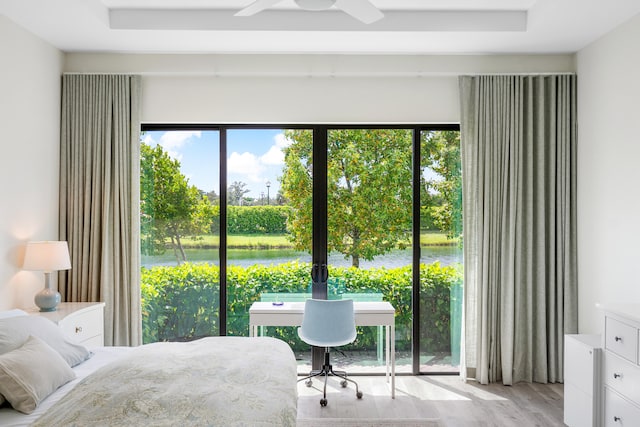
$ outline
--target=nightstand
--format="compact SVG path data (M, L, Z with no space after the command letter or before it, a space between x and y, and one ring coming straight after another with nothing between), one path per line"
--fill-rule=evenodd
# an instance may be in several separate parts
M45 317L59 325L67 336L75 342L83 345L88 348L100 347L104 346L104 309L105 303L101 302L70 302L59 304L56 311L50 312L41 312L36 309L30 311L30 315L37 315Z

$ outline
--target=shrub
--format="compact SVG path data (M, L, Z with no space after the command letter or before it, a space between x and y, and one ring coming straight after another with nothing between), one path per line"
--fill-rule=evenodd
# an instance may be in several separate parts
M227 231L231 234L281 234L286 232L286 223L291 211L291 207L287 206L228 206L227 215ZM213 212L211 220L211 232L215 234L219 233L220 227L219 206L215 206Z
M141 274L141 300L143 335L143 343L161 341L184 341L206 336L212 336L219 335L219 268L213 265L185 263L179 266L160 266L149 269L143 268Z
M219 334L219 267L207 264L186 264L175 267L160 266L142 270L143 339L145 343L159 341L181 341ZM227 271L227 335L248 336L249 310L252 303L259 300L262 292L278 292L295 293L310 292L309 272L311 267L308 263L293 262L274 266L255 265L248 267L230 266ZM396 346L399 351L411 349L412 313L412 274L410 266L391 269L382 268L364 269L336 267L330 268L329 292L330 297L346 293L381 293L384 300L389 301L396 308ZM420 320L425 327L421 330L422 348L434 352L450 351L451 333L451 292L462 284L461 272L454 267L434 263L420 266L420 285L421 289ZM349 347L353 350L370 350L376 348L376 328L361 328L355 343ZM298 339L294 328L284 328L274 327L269 329L269 334L285 340L298 352L307 347Z

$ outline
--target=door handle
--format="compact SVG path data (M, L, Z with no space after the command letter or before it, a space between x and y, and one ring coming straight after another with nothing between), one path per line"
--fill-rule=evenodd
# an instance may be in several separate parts
M321 264L313 263L311 271L311 278L314 283L320 283L328 281L328 271L327 264Z
M326 282L328 279L328 268L327 264L322 264L320 268L320 281L322 282Z

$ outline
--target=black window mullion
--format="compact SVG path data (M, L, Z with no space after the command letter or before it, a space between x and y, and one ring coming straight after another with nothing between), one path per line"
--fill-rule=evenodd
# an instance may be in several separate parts
M220 128L220 133L219 137L220 141L220 163L219 167L220 175L220 190L220 208L219 212L220 218L220 229L219 260L220 264L219 271L220 288L219 297L219 335L223 336L227 335L227 205L228 201L227 192L227 128Z
M314 127L313 132L313 200L312 205L313 213L312 264L321 271L327 268L327 217L328 213L327 204L327 127ZM318 278L314 278L312 282L312 297L318 299L328 299L327 282L321 273Z
M412 373L417 376L420 372L420 332L421 328L420 321L420 264L421 250L420 245L421 231L420 227L421 203L420 197L421 189L420 176L421 178L421 145L420 143L421 129L413 129L413 181L412 230L413 249L412 258L413 265L412 272L412 280L413 284L412 289Z
M327 127L313 127L313 157L312 161L313 169L313 199L312 203L313 215L312 224L313 228L312 241L312 267L323 274L312 275L312 298L317 299L328 299L328 293L326 276L321 272L326 271L328 262L327 257L327 218L328 214L327 201ZM320 369L324 359L324 348L312 347L312 369Z

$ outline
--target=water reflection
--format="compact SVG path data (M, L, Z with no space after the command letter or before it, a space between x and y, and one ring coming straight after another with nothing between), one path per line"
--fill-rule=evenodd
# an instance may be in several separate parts
M310 262L311 258L308 253L291 250L281 250L229 249L227 252L228 264L245 267L258 264L265 265L277 265L293 261ZM461 252L457 246L430 246L422 247L420 263L429 264L439 260L442 265L449 265L462 262ZM360 260L360 268L364 269L384 267L389 268L395 268L405 266L411 263L412 255L411 249L395 250L387 254L379 256L372 261ZM189 262L219 264L219 254L217 249L185 249ZM154 256L142 256L142 266L148 268L161 265L167 266L176 265L176 259L168 250L165 254ZM329 265L339 267L349 267L351 263L350 259L345 259L342 254L329 254Z

